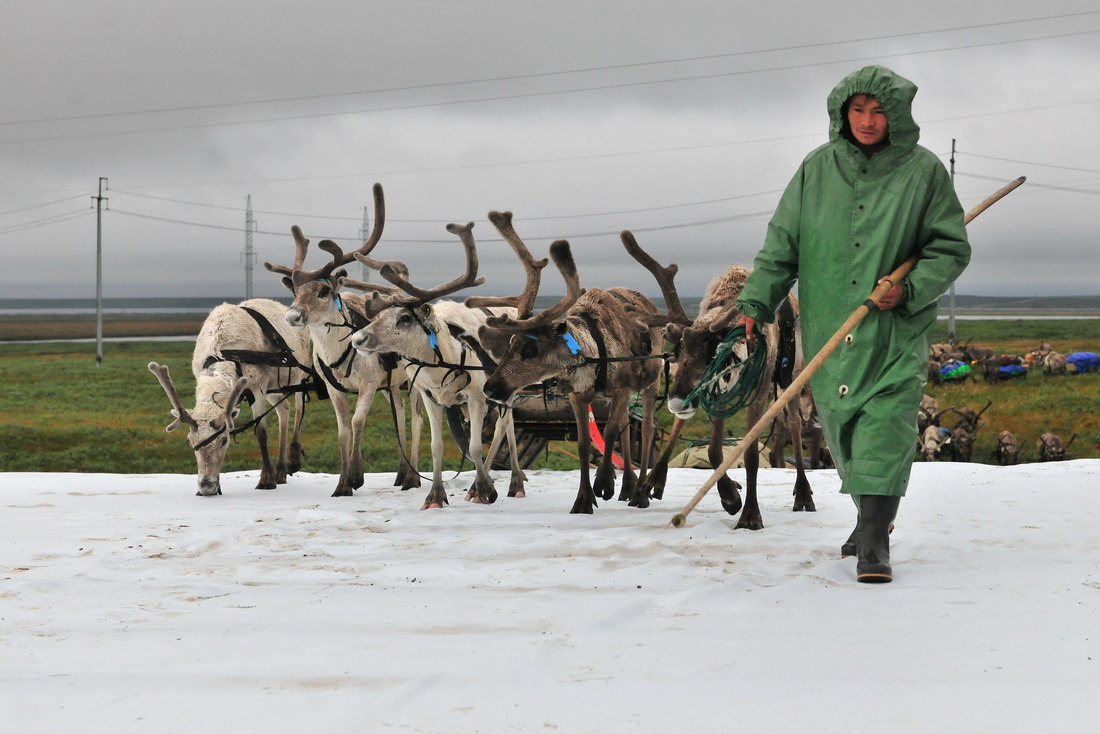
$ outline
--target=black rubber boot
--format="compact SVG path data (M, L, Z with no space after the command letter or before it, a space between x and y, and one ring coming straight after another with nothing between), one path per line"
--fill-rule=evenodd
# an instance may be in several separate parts
M857 581L867 583L886 583L892 580L889 543L890 530L900 503L900 497L893 496L861 495L859 521L856 529Z
M857 519L857 528L853 530L847 541L844 542L841 547L841 557L844 558L850 557L856 555L857 551L858 517Z

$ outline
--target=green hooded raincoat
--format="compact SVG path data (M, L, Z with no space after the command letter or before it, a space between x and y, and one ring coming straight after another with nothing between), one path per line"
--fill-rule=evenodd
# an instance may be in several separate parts
M743 314L768 323L787 291L798 281L803 342L807 360L819 351L870 294L878 281L915 253L920 253L918 264L903 281L904 299L895 309L870 312L810 379L824 432L842 483L842 493L904 496L916 447L916 416L927 376L928 334L937 317L939 298L969 263L970 253L961 207L945 167L933 153L917 144L920 132L910 113L917 86L885 68L870 65L846 77L829 95L830 141L807 156L782 196L738 304ZM842 134L845 102L854 94L869 94L879 99L888 119L889 145L869 158Z

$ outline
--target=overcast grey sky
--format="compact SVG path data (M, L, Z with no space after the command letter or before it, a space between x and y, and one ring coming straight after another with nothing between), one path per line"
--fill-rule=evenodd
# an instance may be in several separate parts
M374 181L385 187L388 225L375 257L407 261L417 282L428 286L452 278L462 266L461 252L446 223L474 221L486 284L479 293L514 293L524 282L518 265L485 216L491 209L513 210L517 229L538 257L553 239L570 239L585 286L627 285L658 294L650 276L623 251L617 233L628 228L659 262L678 262L680 293L699 294L712 276L732 263L750 265L780 193L805 154L827 139L826 95L842 76L870 62L888 66L920 85L914 108L923 144L947 162L956 139L956 187L966 209L1020 174L1029 182L969 226L975 257L956 287L960 295L1100 294L1095 255L1100 224L1100 9L1086 0L873 3L770 2L607 0L332 1L236 0L5 0L0 35L0 166L0 297L94 297L96 224L93 200L100 177L108 179L103 224L104 296L245 296L245 201L250 195L256 219L254 295L286 293L262 262L292 262L291 224L299 224L315 244L326 236L354 249ZM543 277L546 294L562 292L555 273ZM306 266L319 267L328 257L315 249Z

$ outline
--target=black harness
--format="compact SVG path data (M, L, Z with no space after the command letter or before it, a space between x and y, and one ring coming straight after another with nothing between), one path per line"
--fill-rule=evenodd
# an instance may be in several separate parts
M239 307L252 317L269 343L273 346L275 350L222 350L221 356L211 355L203 363L203 369L220 362L229 362L234 364L238 377L243 376L242 365L250 365L292 369L299 368L307 373L307 378L297 385L289 385L269 392L283 394L282 398L259 416L231 431L229 435L234 437L256 425L294 392L304 392L308 398L309 390L316 390L321 399L327 398L327 392L313 369L299 362L285 340L265 316L248 306ZM197 451L205 447L226 432L224 426L192 448ZM246 390L241 399L252 405L257 397L250 390Z

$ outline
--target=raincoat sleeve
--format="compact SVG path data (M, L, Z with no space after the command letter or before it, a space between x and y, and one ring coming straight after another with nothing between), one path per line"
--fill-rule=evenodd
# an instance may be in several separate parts
M805 163L798 170L784 192L768 226L764 244L754 261L753 270L737 301L737 306L741 313L762 322L774 322L775 311L789 292L798 276L799 248L799 238Z
M917 264L903 282L905 297L899 308L902 313L916 313L936 302L968 265L971 253L963 218L963 211L946 170L942 165L933 167L931 192L925 215L917 237L917 242L923 242Z

